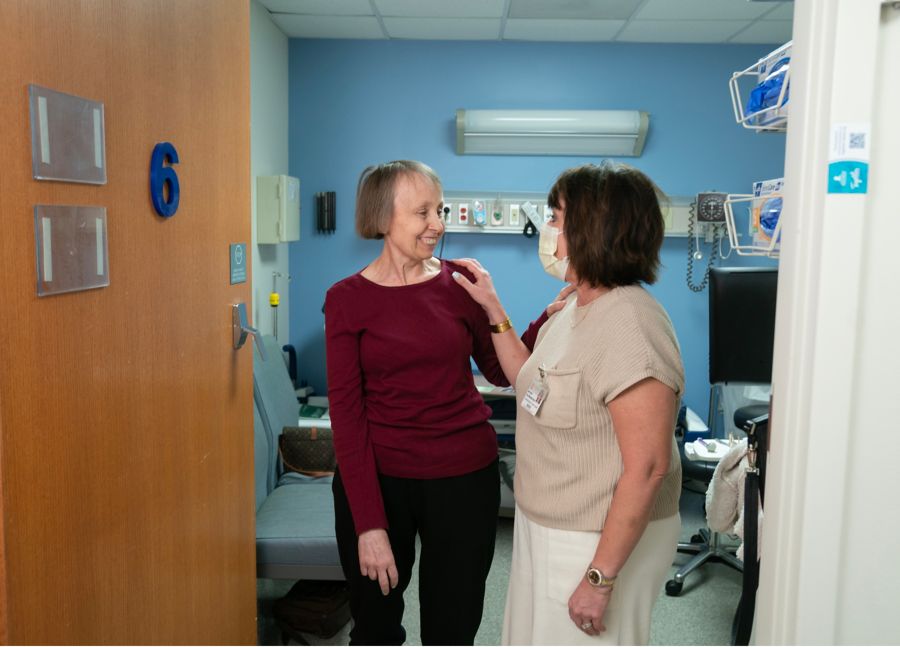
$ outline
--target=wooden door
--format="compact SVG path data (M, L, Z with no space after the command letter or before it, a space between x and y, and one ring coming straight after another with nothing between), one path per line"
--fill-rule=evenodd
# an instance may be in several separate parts
M0 639L13 643L179 644L255 643L255 587L251 349L232 350L231 304L250 301L249 283L229 284L229 243L250 242L249 165L249 5L245 0L1 0L0 20L5 32L0 80L0 473L3 541L0 545ZM104 103L108 184L100 186L32 179L28 86L32 83ZM52 296L37 297L33 209L35 204L104 206L107 210L109 287ZM156 142L171 141L179 155L180 206L174 217L165 220L154 213L147 185L151 153Z

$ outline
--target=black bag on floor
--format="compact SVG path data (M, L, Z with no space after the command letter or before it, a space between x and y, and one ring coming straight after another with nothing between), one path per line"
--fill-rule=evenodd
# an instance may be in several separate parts
M296 583L283 598L276 601L273 606L273 614L285 635L304 645L306 641L298 634L303 633L312 634L321 638L331 638L350 621L349 588L345 581L321 581L301 580Z

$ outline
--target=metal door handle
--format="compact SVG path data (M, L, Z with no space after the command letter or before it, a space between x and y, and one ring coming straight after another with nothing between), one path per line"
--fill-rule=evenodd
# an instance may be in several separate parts
M266 361L266 354L262 343L260 331L256 328L249 325L245 303L232 304L232 313L233 345L234 349L240 349L245 344L248 334L252 336L262 359Z

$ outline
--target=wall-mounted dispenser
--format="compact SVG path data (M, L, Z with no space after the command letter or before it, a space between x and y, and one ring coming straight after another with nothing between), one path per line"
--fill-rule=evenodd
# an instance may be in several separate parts
M299 240L300 234L300 180L283 174L274 176L257 176L257 244L274 244Z

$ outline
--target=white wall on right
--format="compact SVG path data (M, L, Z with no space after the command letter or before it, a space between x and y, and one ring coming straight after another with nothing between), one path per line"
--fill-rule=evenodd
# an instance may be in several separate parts
M253 324L264 334L273 334L277 325L277 338L280 344L287 344L290 337L289 324L288 250L287 243L257 245L257 176L288 174L288 38L271 20L268 10L256 0L250 1L251 48L251 187L252 221L252 298ZM276 272L282 275L277 278L277 291L281 296L279 308L273 309L269 304L269 295L273 290L273 276Z
M900 534L900 467L900 402L897 373L900 362L900 294L895 285L900 272L900 221L897 217L897 178L900 173L900 125L895 117L900 111L896 63L900 58L900 8L880 0L797 0L795 6L791 109L786 159L783 243L780 264L773 383L773 407L755 634L756 644L900 644L900 553L895 546ZM845 124L871 126L868 193L828 193L830 145L837 129Z
M872 124L873 148L870 166L868 208L865 215L866 234L863 241L859 301L859 318L852 415L848 432L853 436L847 452L847 491L840 531L845 549L838 573L840 580L836 642L842 644L899 644L900 638L900 555L896 546L900 536L900 398L898 394L900 358L900 292L895 283L900 273L898 199L896 182L900 171L900 85L896 63L900 60L900 8L882 7L878 42L878 66L875 72L876 97Z

